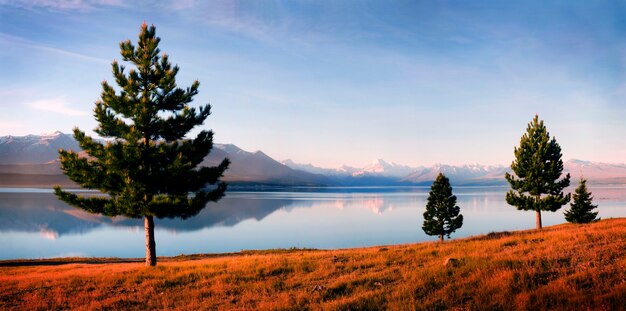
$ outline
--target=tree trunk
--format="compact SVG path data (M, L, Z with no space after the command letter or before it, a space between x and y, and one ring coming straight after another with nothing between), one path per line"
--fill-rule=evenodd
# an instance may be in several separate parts
M144 221L146 240L146 266L156 266L156 245L154 235L154 223L153 216L145 216L145 223Z
M536 213L536 229L542 229L541 210L537 210Z
M444 238L443 234L440 234L439 236L440 242L444 242Z

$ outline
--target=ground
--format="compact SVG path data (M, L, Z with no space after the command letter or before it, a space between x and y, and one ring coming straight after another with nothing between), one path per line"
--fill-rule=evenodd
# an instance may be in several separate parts
M449 241L340 250L289 250L249 251L231 254L182 256L159 259L158 267L145 267L141 259L120 259L74 258L39 260L0 261L0 310L84 309L89 310L122 309L193 309L226 310L230 309L327 310L426 310L449 309L478 310L517 309L521 310L574 309L611 310L626 309L626 219L610 219L586 225L565 224L537 230L491 233L487 235Z

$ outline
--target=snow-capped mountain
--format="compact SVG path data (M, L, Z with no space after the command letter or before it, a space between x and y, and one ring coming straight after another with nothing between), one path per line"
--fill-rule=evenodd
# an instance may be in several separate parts
M401 179L404 182L420 184L432 182L440 172L447 176L453 184L496 184L505 182L504 177L505 172L510 171L509 167L499 166L488 166L476 164L458 166L454 166L442 164L437 164L430 167L423 167L408 175Z
M381 159L377 159L367 166L351 174L355 177L366 175L376 175L386 177L403 177L407 175L416 170L417 169L407 166L401 165L394 163L389 163Z
M16 175L28 175L33 178L37 175L37 185L44 183L52 176L59 176L53 179L57 182L62 179L68 182L59 167L58 154L59 149L72 149L80 153L81 149L72 136L58 132L50 134L19 136L8 136L0 137L0 173L5 175L0 185L26 185L24 178L16 178ZM295 170L276 161L261 151L249 152L243 150L232 144L215 144L212 150L202 163L204 165L217 165L225 158L229 158L231 163L224 176L224 180L234 183L283 185L326 185L329 181L325 176L312 174L308 172ZM10 184L8 179L13 180Z
M305 164L297 163L290 159L286 159L288 160L281 161L281 163L293 169L307 172L317 174L329 176L340 177L352 176L356 172L360 171L361 169L346 165L343 165L337 168L324 168L315 166L311 164Z
M231 164L224 177L230 184L259 184L311 186L371 186L430 185L440 171L450 179L452 185L506 185L504 174L511 171L509 166L488 166L476 164L455 166L442 164L425 167L410 167L378 159L365 167L357 168L345 165L338 168L322 168L309 164L299 164L291 160L286 160L280 163L261 151L248 152L232 144L215 144L210 154L204 160L202 165L217 165L225 158L230 158ZM38 176L37 186L51 184L68 181L59 168L58 149L70 149L80 152L80 148L71 135L56 132L43 135L9 136L0 137L0 186L15 185L29 186L28 176ZM590 184L626 184L626 164L609 164L572 159L564 163L564 173L570 173L574 185L581 176L589 180Z
M289 159L281 162L281 163L294 169L305 171L316 174L321 174L331 176L337 176L344 177L348 176L357 177L371 176L390 177L402 177L416 170L416 168L387 162L382 159L378 159L363 168L359 168L346 165L343 165L338 168L325 168L317 167L311 164L300 164Z
M353 168L348 172L342 172L338 169L329 169L316 167L310 164L304 165L295 163L291 161L283 161L284 164L293 168L334 177L336 182L343 185L359 186L370 185L430 185L440 172L445 174L450 180L452 184L459 185L507 185L504 176L506 172L513 173L509 166L495 166L475 164L469 164L456 166L443 164L438 164L427 167L417 167L413 168L393 163L389 163L380 159L363 168ZM592 184L626 184L626 164L615 164L594 162L572 159L564 163L563 175L570 173L572 180L572 185L576 183L578 178L584 177Z
M573 183L576 183L581 176L588 180L593 181L603 180L604 182L621 183L626 183L626 164L614 164L595 162L581 160L575 159L571 159L564 163L564 173L570 173Z
M363 185L362 180L377 185L409 185L413 184L422 185L430 184L440 172L444 173L454 184L505 184L504 175L510 168L502 166L490 166L475 164L456 166L442 164L438 164L428 167L413 167L386 162L380 158L365 167L361 168L354 168L348 173L341 174L338 169L328 169L316 167L310 164L298 164L291 161L283 161L284 164L293 168L311 172L315 172L329 176L344 177L341 181L345 184L354 185ZM350 183L350 180L357 181L361 181L360 183ZM344 178L348 175L351 179Z
M343 164L345 165L343 165L336 169L334 170L341 174L346 175L352 175L356 172L360 170L359 169L348 165Z
M290 159L286 159L288 160L281 161L281 164L285 165L293 169L307 172L315 174L327 175L331 176L340 175L347 175L352 174L338 169L323 168L314 166L311 164L300 164L295 162Z
M81 150L78 144L71 135L62 133L58 131L53 133L40 135L14 136L6 136L0 137L0 165L15 164L41 164L53 161L58 158L58 149L64 149Z

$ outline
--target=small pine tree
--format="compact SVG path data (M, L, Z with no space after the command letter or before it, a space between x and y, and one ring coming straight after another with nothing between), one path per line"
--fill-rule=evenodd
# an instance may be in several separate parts
M457 198L452 193L452 188L447 177L440 172L436 179L432 184L427 201L426 210L423 215L424 221L422 228L427 235L438 235L441 242L443 242L445 234L449 239L451 234L462 226L463 222L463 215L460 214L460 207L456 205Z
M549 211L554 212L570 201L570 194L564 195L563 190L570 184L570 174L566 175L563 179L559 180L562 174L563 168L561 149L555 138L551 138L543 122L538 119L538 114L528 125L526 133L521 138L519 148L514 148L515 159L511 165L514 175L506 173L505 177L511 186L511 190L506 195L507 203L514 206L519 210L531 210L536 212L536 229L542 229L541 211Z
M573 223L589 223L598 220L597 217L598 212L592 212L593 209L597 208L597 205L592 204L593 196L592 198L592 193L587 190L586 184L586 180L581 177L579 186L577 187L573 196L573 202L570 204L571 208L570 210L564 212L565 218L568 222Z
M131 218L144 218L146 241L146 265L156 266L156 245L154 237L154 217L187 218L196 215L211 201L218 201L224 194L227 185L219 180L230 163L227 158L215 167L197 167L213 147L213 131L202 130L194 139L186 139L185 135L193 128L202 124L210 113L210 105L202 106L198 109L188 106L198 91L199 82L195 81L191 86L185 89L177 87L175 78L179 69L178 65L172 67L166 54L160 55L158 47L160 40L155 34L155 26L148 27L144 22L141 28L137 47L128 40L120 43L122 58L137 67L127 72L114 60L112 64L113 74L120 89L119 93L105 81L102 85L101 99L96 102L94 114L99 125L94 131L105 138L112 138L105 143L98 142L78 129L74 128L74 137L89 157L81 157L71 150L60 150L61 168L69 178L85 188L98 190L108 196L80 196L55 186L55 193L60 200L91 213L113 216L120 215Z

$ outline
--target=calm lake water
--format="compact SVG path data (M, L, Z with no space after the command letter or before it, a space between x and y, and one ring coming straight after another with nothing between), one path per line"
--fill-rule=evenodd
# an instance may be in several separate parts
M421 228L429 188L408 187L404 188L353 188L293 189L289 191L259 192L230 192L218 203L209 204L199 215L184 221L173 219L155 219L157 255L168 256L181 254L226 252L254 249L287 248L292 247L329 249L433 241L438 238L425 235ZM110 218L90 214L71 207L57 200L50 190L0 188L0 259L76 256L145 257L143 221L123 218ZM454 187L464 219L464 226L453 234L452 238L464 237L497 231L531 229L535 226L535 213L519 211L505 203L506 187ZM599 216L603 218L626 217L626 186L590 188L599 207ZM544 227L565 222L562 209L554 213L542 213Z

